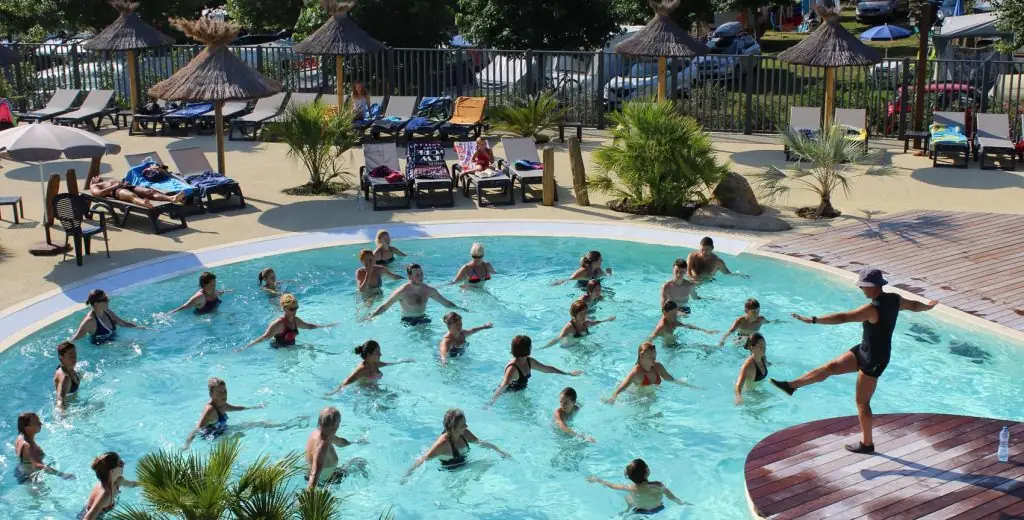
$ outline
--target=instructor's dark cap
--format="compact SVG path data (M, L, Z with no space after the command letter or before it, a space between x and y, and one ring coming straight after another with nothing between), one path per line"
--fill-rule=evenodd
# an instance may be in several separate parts
M871 268L868 268L860 271L857 284L858 287L881 287L889 283L884 278L880 270Z

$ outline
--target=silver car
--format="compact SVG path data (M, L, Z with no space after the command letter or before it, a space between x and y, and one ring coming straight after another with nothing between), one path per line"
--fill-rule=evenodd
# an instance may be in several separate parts
M885 21L906 18L909 14L909 0L869 0L858 2L856 9L856 17L858 21L865 22Z

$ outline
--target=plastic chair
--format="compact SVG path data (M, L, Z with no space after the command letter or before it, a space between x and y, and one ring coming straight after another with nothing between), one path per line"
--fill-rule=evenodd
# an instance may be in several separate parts
M106 255L109 259L109 242L105 222L105 214L98 211L99 223L84 219L89 207L87 201L79 195L64 193L54 196L52 204L52 209L54 217L61 222L66 234L64 259L67 259L67 249L69 241L73 236L74 242L76 262L78 266L83 265L83 240L85 255L91 254L91 240L92 236L102 233L106 251Z

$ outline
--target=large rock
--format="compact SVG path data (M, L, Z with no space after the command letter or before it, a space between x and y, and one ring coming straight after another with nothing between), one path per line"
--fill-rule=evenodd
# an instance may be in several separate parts
M749 215L743 215L729 209L714 205L709 205L697 209L688 221L692 224L702 226L752 231L786 231L793 228L786 221L769 214L753 216Z
M716 187L712 193L721 206L744 215L760 215L763 210L756 197L748 181L741 175L730 171Z

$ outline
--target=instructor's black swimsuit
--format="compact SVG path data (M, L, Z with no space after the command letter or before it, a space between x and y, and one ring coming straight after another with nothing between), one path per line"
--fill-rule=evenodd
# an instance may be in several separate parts
M901 297L893 293L882 293L879 297L871 302L878 314L878 322L873 324L868 321L862 323L863 328L862 343L850 349L857 360L860 371L865 375L876 378L880 377L890 360L892 336L896 323L901 304Z

